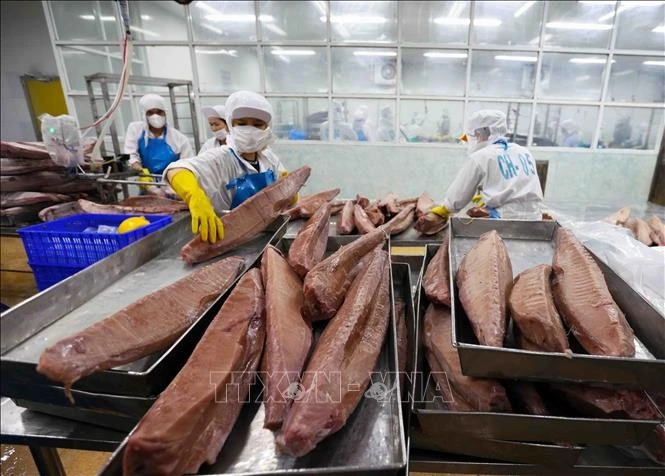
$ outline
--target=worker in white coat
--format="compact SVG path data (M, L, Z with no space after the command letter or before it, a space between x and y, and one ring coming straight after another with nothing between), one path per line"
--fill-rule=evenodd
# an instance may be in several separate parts
M202 111L207 119L210 128L213 133L213 137L209 138L200 149L199 154L216 147L219 147L226 144L228 129L225 117L225 109L223 105L217 105L215 106L202 107Z
M469 158L462 168L449 188L442 204L435 207L425 216L425 220L444 220L466 206L472 199L488 210L491 218L530 220L542 220L541 208L543 197L534 159L527 149L517 144L508 142L505 136L507 132L506 116L503 112L496 110L480 110L471 115L467 122L463 139L468 143ZM473 197L479 188L479 196Z
M194 156L194 152L187 137L173 127L167 126L166 111L166 102L162 97L156 94L147 94L140 99L139 104L143 120L130 123L126 132L124 148L126 154L129 154L129 166L136 171L141 171L145 174L161 174L169 164L180 159L187 159Z
M262 95L248 91L239 91L230 95L225 104L226 117L229 130L226 145L210 149L189 160L181 160L170 164L164 173L164 177L178 194L188 204L192 218L192 232L201 234L203 240L213 243L224 238L223 224L218 216L221 212L234 208L287 173L278 156L267 147L275 141L270 125L273 113L272 106Z

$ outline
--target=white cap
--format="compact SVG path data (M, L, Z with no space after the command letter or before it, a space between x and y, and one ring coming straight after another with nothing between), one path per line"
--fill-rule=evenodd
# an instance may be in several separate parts
M231 94L228 98L225 105L226 118L230 125L233 119L243 118L248 117L262 120L269 124L272 117L273 111L272 107L268 101L261 95L250 91L238 91Z
M202 112L206 118L219 118L225 121L225 107L222 105L216 105L214 106L208 106L202 107Z
M139 101L139 106L143 114L152 109L159 109L166 112L167 110L165 101L163 97L154 93L150 93L143 96Z
M467 120L465 128L465 132L467 135L474 136L476 131L484 128L488 128L490 133L490 137L495 138L504 136L507 132L507 126L506 117L504 113L498 110L480 110L473 113Z

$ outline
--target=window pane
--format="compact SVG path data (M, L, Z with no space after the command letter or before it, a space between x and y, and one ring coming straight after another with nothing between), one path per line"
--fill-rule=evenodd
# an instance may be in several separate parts
M323 47L307 47L265 47L263 51L265 68L266 85L267 91L276 92L328 93L328 73L327 50Z
M605 107L604 111L599 143L599 147L642 149L654 149L663 133L663 125L664 109L660 109L616 107Z
M538 46L542 20L542 13L544 6L544 2L531 1L513 2L480 1L475 3L474 23L472 27L472 43L477 44L488 44L526 46Z
M128 1L130 13L132 37L136 40L152 41L177 40L187 40L187 29L185 15L185 9L177 3L170 0L164 0L158 1L150 0Z
M424 94L458 96L464 96L468 52L460 50L441 50L411 49L403 48L402 53L402 91L406 94Z
M71 47L60 47L61 52L65 67L70 90L80 92L86 92L85 76L97 73L120 73L120 69L113 70L113 63L110 58L122 59L120 49L115 47L93 46L73 46ZM135 65L141 60L134 58Z
M56 37L60 40L104 40L115 41L119 39L118 24L116 18L116 8L114 3L110 2L86 1L48 1L54 18Z
M195 47L199 79L199 84L201 92L231 92L241 89L259 91L261 90L257 52L255 47Z
M595 1L574 2L568 1L555 1L549 3L548 17L546 21L545 36L545 45L608 48L610 39L615 7L614 3Z
M123 141L126 129L130 122L138 120L132 109L130 101L124 99L121 103L119 111L115 117L114 122L119 139L119 144L122 149ZM91 104L87 96L76 96L71 98L74 103L75 111L68 112L75 115L79 123L79 127L85 127L90 125L94 122L93 119ZM98 117L104 114L106 110L102 100L98 99L96 102ZM108 145L110 145L110 130L108 134ZM112 150L107 150L108 154Z
M603 72L609 58L605 55L574 54L554 53L544 53L540 78L540 88L539 97L548 98L600 100Z
M328 113L328 100L324 98L268 98L273 107L274 114L271 126L275 133L279 139L300 140L327 140L327 137L321 138L321 124L327 121Z
M190 4L190 11L192 19L194 41L257 41L254 2L250 1L195 1ZM271 20L267 16L264 20Z
M345 99L339 98L333 100L331 107L333 112L334 122L333 136L335 141L391 142L395 141L395 125L394 121L395 101L391 99ZM327 137L328 131L328 120L321 124L321 133L323 137Z
M584 147L590 147L598 117L598 107L591 106L539 104L536 111L532 145L539 146Z
M401 100L400 105L400 142L432 142L457 143L456 137L462 134L463 128L464 102L459 101L411 100Z
M145 75L156 78L163 78L183 80L192 80L192 72L189 48L182 46L136 46L133 53L144 62L143 70Z
M532 104L511 102L510 103L492 102L479 102L469 102L467 110L467 117L474 112L483 109L493 109L498 110L506 114L508 133L507 135L510 140L521 145L526 145L531 118L532 108Z
M455 2L433 1L400 1L400 19L402 31L402 40L406 42L453 44L467 44L470 13L470 2L459 1Z
M397 41L397 2L391 1L364 2L359 1L331 1L331 33L333 41L346 42L361 42L388 43ZM325 22L321 20L321 26L325 27Z
M618 27L615 48L622 49L643 49L656 50L662 52L665 47L665 6L660 2L622 2L619 13L618 20Z
M478 51L473 51L470 90L470 95L475 96L498 97L515 97L528 98L533 97L534 80L537 58L537 52Z
M292 40L305 40L324 41L327 37L327 2L321 0L317 1L300 2L290 1L260 1L260 14L263 20L260 24L262 31L262 37L264 41L274 41L278 42Z
M333 91L337 93L395 93L396 79L396 59L397 53L396 49L360 48L333 48L332 53L333 83Z
M633 102L665 102L665 58L661 57L631 56L621 56L615 55L611 70L609 88L606 100L610 101Z

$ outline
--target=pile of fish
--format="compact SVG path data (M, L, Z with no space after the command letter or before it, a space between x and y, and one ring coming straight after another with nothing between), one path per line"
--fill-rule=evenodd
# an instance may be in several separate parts
M631 211L630 207L625 207L603 219L606 222L618 226L625 227L631 231L635 239L648 246L665 246L665 224L656 215L652 215L649 219L645 220L638 217L634 218L630 218Z
M572 355L567 330L587 353L596 355L630 357L635 356L634 333L609 291L600 268L571 231L560 227L555 238L555 249L552 265L542 264L526 270L514 278L508 250L498 233L493 230L481 235L476 244L462 259L456 277L459 299L480 345L503 347L510 317L514 320L520 349L542 352L559 352ZM427 362L450 410L480 412L519 412L536 415L557 415L562 405L588 417L662 420L662 416L643 391L604 388L581 384L539 384L470 377L463 374L457 350L452 343L451 297L452 291L449 263L449 248L447 237L430 261L422 279L423 291L429 302L422 322L423 342ZM642 449L655 461L665 465L665 427L661 424L645 441Z

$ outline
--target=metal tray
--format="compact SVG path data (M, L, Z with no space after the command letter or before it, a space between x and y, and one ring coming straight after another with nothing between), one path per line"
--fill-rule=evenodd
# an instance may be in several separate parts
M417 296L416 337L415 373L412 384L412 399L411 410L416 416L422 431L432 440L443 443L453 435L461 433L478 438L527 442L554 443L560 445L594 444L599 445L619 445L626 446L639 445L645 438L661 421L655 420L604 419L569 416L541 416L513 413L471 412L457 412L448 410L441 395L432 387L436 386L428 379L430 370L421 347L422 318L429 303L421 287Z
M298 458L278 454L272 432L263 428L264 408L262 403L249 403L245 405L215 464L211 466L203 465L199 474L296 474L300 475L311 474L397 474L405 467L407 460L404 429L399 398L399 382L396 378L397 361L396 334L394 312L391 312L391 322L375 375L379 374L374 381L384 383L390 391L388 398L380 400L363 398L343 428L322 442L308 455ZM112 476L121 475L123 454L127 440L125 438L99 476ZM354 240L350 237L329 237L327 251L333 251ZM285 253L293 240L284 238L275 246ZM260 395L261 389L252 388L249 395ZM399 291L392 285L391 302Z
M539 264L551 264L554 248L553 237L559 225L552 221L535 222L477 219L452 219L451 223L450 256L451 296L455 296L452 312L453 324L453 343L458 349L464 374L468 376L553 381L595 382L648 390L665 391L665 318L610 268L591 253L601 269L613 298L625 313L628 321L635 332L636 358L627 358L587 355L569 334L574 357L570 358L563 353L534 352L508 347L502 348L479 345L462 306L458 299L455 278L458 267L463 257L483 233L493 229L497 230L503 239L510 254L514 276L526 269ZM423 271L438 248L429 244L423 267ZM512 324L508 333L508 346L512 345Z
M181 216L175 222L76 274L2 314L1 321L1 349L0 368L3 376L0 390L3 396L51 404L42 395L40 388L57 385L36 372L36 364L44 348L60 339L86 328L143 296L175 281L193 271L179 257L180 248L192 237L188 216ZM74 389L98 394L147 397L156 395L164 389L184 363L229 291L220 296L177 341L167 349L123 366L86 376L74 385ZM249 268L256 261L267 244L276 243L285 232L288 219L281 216L264 232L248 243L226 254L242 256Z

